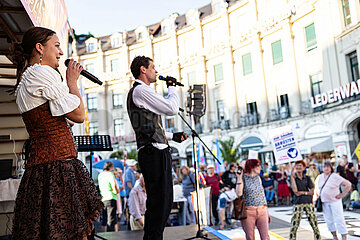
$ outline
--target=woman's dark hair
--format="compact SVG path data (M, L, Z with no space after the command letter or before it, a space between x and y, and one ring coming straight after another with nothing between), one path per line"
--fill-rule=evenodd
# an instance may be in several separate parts
M249 159L245 162L245 166L244 171L246 173L250 173L251 171L251 170L260 165L260 161L257 159Z
M21 43L17 42L18 43L13 43L10 47L10 54L13 61L17 67L17 82L12 92L10 93L14 93L21 79L22 74L25 70L28 65L31 58L34 54L34 50L37 43L42 43L40 44L45 45L48 40L56 33L52 30L46 28L40 27L32 27L25 32Z
M138 56L133 59L133 60L130 67L132 73L135 79L137 79L140 75L140 67L143 66L146 68L148 68L150 61L154 61L151 58L143 56Z
M331 173L334 173L334 169L331 163L329 162L324 162L323 166L325 166L323 167L327 166L331 168Z
M237 164L235 163L230 163L229 167L229 171L232 167L237 167Z
M105 162L103 170L108 171L110 171L113 166L113 163L110 161L106 161L108 162Z

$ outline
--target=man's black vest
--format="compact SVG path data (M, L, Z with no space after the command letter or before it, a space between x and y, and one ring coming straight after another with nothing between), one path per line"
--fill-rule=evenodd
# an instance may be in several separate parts
M135 82L130 90L128 94L127 101L127 109L128 113L131 123L136 135L137 146L138 150L139 148L152 143L160 143L167 144L167 142L164 131L162 127L161 116L150 111L146 109L137 107L134 103L133 98L133 92L136 86L141 85L139 82Z

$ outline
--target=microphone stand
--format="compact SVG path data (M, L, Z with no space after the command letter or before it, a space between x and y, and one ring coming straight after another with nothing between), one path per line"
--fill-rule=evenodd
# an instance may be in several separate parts
M186 239L187 240L195 239L200 238L210 240L212 239L208 238L207 239L207 234L203 233L203 229L202 231L200 225L200 220L199 193L198 173L197 168L197 155L195 149L196 149L195 140L196 136L200 141L206 148L211 154L216 161L220 164L222 164L220 162L208 147L203 141L198 134L185 119L179 112L178 114L179 116L190 129L192 134L192 144L195 161L194 160L195 178L195 182L196 190L195 188L197 200L197 213L198 219L197 223L198 229L196 236ZM192 119L192 123L195 127L195 122L194 115L190 113L191 121Z

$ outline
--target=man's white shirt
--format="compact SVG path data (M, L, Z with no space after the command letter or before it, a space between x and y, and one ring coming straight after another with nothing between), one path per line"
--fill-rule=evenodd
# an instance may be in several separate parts
M179 98L177 94L176 89L173 85L168 88L168 98L165 98L159 94L151 87L140 80L136 79L135 81L141 84L134 88L133 94L133 99L132 97L134 103L137 107L146 109L156 114L161 115L168 116L172 116L177 114L179 110ZM152 143L154 147L155 147L161 150L166 148L169 146L166 144L156 143ZM172 140L173 134L169 132L165 132L165 135L168 140Z

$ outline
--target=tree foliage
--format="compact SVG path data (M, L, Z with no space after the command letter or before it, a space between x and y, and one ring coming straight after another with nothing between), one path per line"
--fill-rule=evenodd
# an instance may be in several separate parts
M127 159L133 159L137 160L138 158L137 150L135 149L131 149L131 151L127 151Z
M110 158L114 158L123 159L124 157L124 152L123 150L119 150L115 152L113 152L110 156ZM132 149L129 151L127 151L127 159L133 159L137 160L137 151L136 149Z
M123 159L124 155L124 152L121 150L117 150L119 151L114 152L110 155L110 159L111 158Z
M235 162L240 159L241 155L240 143L239 145L234 146L234 143L235 141L233 136L232 136L227 140L219 140L220 146L220 150L224 161L227 161L228 163Z

